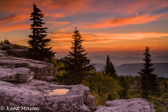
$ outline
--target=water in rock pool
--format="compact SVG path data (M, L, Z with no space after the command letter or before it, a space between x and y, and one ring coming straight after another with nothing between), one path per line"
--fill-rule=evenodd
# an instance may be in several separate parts
M46 92L50 95L62 95L66 94L69 90L70 89L56 89L52 90L47 90Z

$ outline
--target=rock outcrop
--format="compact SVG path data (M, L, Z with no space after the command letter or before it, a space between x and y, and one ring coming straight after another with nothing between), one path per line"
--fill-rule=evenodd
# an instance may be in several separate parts
M2 50L0 50L0 67L3 68L13 68L11 69L15 68L22 67L31 69L32 72L34 72L34 78L36 79L50 81L50 80L54 80L56 76L57 72L56 68L52 65L54 64L47 63L42 61L40 61L29 59L23 58L11 57L7 56L6 52Z
M0 107L1 105L0 112L3 108L5 110L9 107L15 110L11 112L18 112L29 111L38 112L36 111L43 112L90 112L95 109L94 97L89 93L89 88L83 85L72 85L68 86L64 85L57 85L53 83L44 82L54 80L56 76L56 69L52 64L30 59L13 57L8 55L7 51L0 50ZM140 98L131 99L127 100L123 99L111 101L106 102L106 106L97 106L96 112L155 112L153 105L146 100ZM22 52L22 50L8 50L8 52L18 52ZM9 49L9 45L4 48ZM45 81L39 81L44 79Z
M3 50L0 50L0 57L6 57L7 56L7 52Z
M97 107L97 108L96 112L155 112L155 110L152 104L147 101L147 100L140 98L133 98L135 99L131 99L125 100L127 99L121 99L112 101L108 101L106 102L106 106L101 106Z
M39 109L40 112L91 112L91 108L92 110L94 106L94 101L93 96L89 94L89 88L85 86L81 85L67 86L63 85L59 85L48 83L44 81L32 80L32 81L25 83L21 84L23 83L14 84L2 81L0 81L0 104L4 106L17 107L22 107L20 106L26 107L24 108L19 108L21 109L16 112L21 112L27 107L32 108L30 107ZM61 95L56 93L51 95L48 92L48 90L53 91L57 89L66 89L70 90L66 93L64 93Z
M23 82L27 82L33 79L34 75L34 74L31 70L27 68L20 67L18 68L11 68L13 69L9 68L7 68L3 69L5 68L0 68L0 80L11 82L17 82L22 83Z

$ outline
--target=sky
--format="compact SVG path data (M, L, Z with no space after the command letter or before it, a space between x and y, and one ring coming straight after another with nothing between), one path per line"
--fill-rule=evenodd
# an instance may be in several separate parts
M73 32L76 26L85 40L83 43L83 46L89 54L104 55L108 54L117 55L121 55L125 54L129 55L136 54L142 54L146 46L150 47L153 53L163 55L168 55L168 0L0 0L0 40L7 39L13 43L24 45L28 46L27 41L29 40L28 35L31 35L30 25L33 21L30 21L30 15L33 10L33 4L34 2L44 15L44 22L47 23L43 26L48 27L47 33L48 32L47 38L53 39L52 40L51 44L53 52L57 52L57 58L61 57L66 54L70 51L71 44Z

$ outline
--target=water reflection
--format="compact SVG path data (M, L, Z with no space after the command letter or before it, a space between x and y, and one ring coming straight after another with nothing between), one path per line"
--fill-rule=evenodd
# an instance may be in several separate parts
M70 90L68 89L56 89L52 90L47 90L46 92L50 95L61 95L65 94Z

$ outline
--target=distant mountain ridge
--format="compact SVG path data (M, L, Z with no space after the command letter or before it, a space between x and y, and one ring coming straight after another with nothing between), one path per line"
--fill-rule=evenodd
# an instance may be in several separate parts
M144 57L132 56L126 56L122 57L118 56L110 56L110 59L114 65L114 66L118 66L126 63L141 63L145 62L143 60ZM100 55L96 55L98 56L90 56L89 59L91 59L91 63L97 64L100 65L100 64L105 66L106 56ZM162 55L158 55L160 56L155 56L151 57L152 61L152 63L168 63L168 55L164 56ZM98 69L100 69L99 67Z
M134 76L139 75L138 72L140 72L141 68L142 70L143 64L144 63L130 63L126 64L123 64L116 67L117 74L120 75L130 75ZM158 74L158 77L164 77L168 78L168 63L153 63L153 68L155 68L154 72L157 76Z

